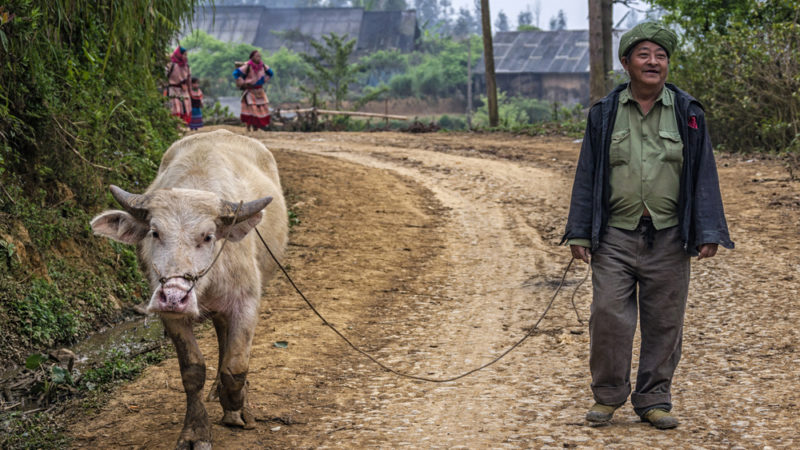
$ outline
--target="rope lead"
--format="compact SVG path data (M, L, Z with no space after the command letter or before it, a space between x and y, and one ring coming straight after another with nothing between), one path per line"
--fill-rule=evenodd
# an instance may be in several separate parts
M400 372L385 365L371 355L354 344L323 317L298 287L277 259L269 247L257 228L255 228L257 235L273 260L283 273L286 278L295 290L319 319L332 330L355 351L363 355L383 369L398 376L415 380L436 383L443 383L455 381L491 366L515 349L531 336L548 312L553 304L555 299L562 288L574 258L570 260L564 272L558 287L543 313L526 335L494 359L480 366L456 376L448 378L429 378ZM573 292L572 303L579 323L583 324L575 305ZM588 265L586 274L575 290L579 288L588 277L589 269Z

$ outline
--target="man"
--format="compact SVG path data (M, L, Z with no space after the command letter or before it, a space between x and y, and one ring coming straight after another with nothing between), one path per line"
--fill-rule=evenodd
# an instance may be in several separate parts
M635 412L645 421L660 429L675 428L679 422L671 413L671 381L681 354L682 332L690 272L690 256L697 256L697 260L715 256L718 245L733 249L725 219L714 158L702 106L689 94L666 82L669 58L677 44L677 35L655 22L638 24L620 38L619 58L631 81L619 86L591 108L576 172L564 241L569 244L573 257L592 264L593 297L590 322L590 365L595 403L586 415L587 421L596 424L609 423L616 409L625 403L631 391L630 375L632 347L639 312L641 346L636 384L631 400Z

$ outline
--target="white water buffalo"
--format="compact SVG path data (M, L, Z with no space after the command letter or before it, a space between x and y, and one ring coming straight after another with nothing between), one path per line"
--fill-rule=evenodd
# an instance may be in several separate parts
M137 245L140 264L150 282L152 293L147 310L159 314L177 352L187 403L184 425L177 443L178 448L211 448L211 435L208 417L202 401L202 391L205 380L205 362L193 334L193 323L208 316L213 320L219 343L219 359L217 380L212 387L212 394L218 395L224 412L222 421L225 425L252 428L254 420L246 401L246 379L254 330L257 321L262 290L277 268L252 229L257 228L277 257L282 257L288 238L288 219L275 159L265 146L250 138L220 130L186 137L172 145L164 155L156 178L144 193L138 196L111 185L112 194L125 210L107 210L90 221L95 233L121 242ZM215 262L215 257L227 238L227 243Z

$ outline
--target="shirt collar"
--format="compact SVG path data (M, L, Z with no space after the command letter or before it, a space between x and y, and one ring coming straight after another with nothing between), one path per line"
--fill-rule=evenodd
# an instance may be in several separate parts
M672 106L674 101L672 93L665 85L655 103L661 102L665 106ZM624 104L630 101L634 101L631 90L630 83L628 83L627 88L620 92L619 99L619 103Z

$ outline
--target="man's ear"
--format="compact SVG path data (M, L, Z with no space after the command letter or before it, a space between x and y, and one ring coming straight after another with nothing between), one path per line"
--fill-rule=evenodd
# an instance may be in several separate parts
M130 214L124 211L118 210L108 210L98 215L92 220L90 224L95 234L107 237L116 241L128 244L136 244L146 236L149 230L149 225L136 219Z
M255 226L259 224L263 216L263 212L259 211L245 220L234 225L226 225L224 224L218 225L218 229L216 234L219 239L228 237L226 238L233 242L237 242L243 239Z

